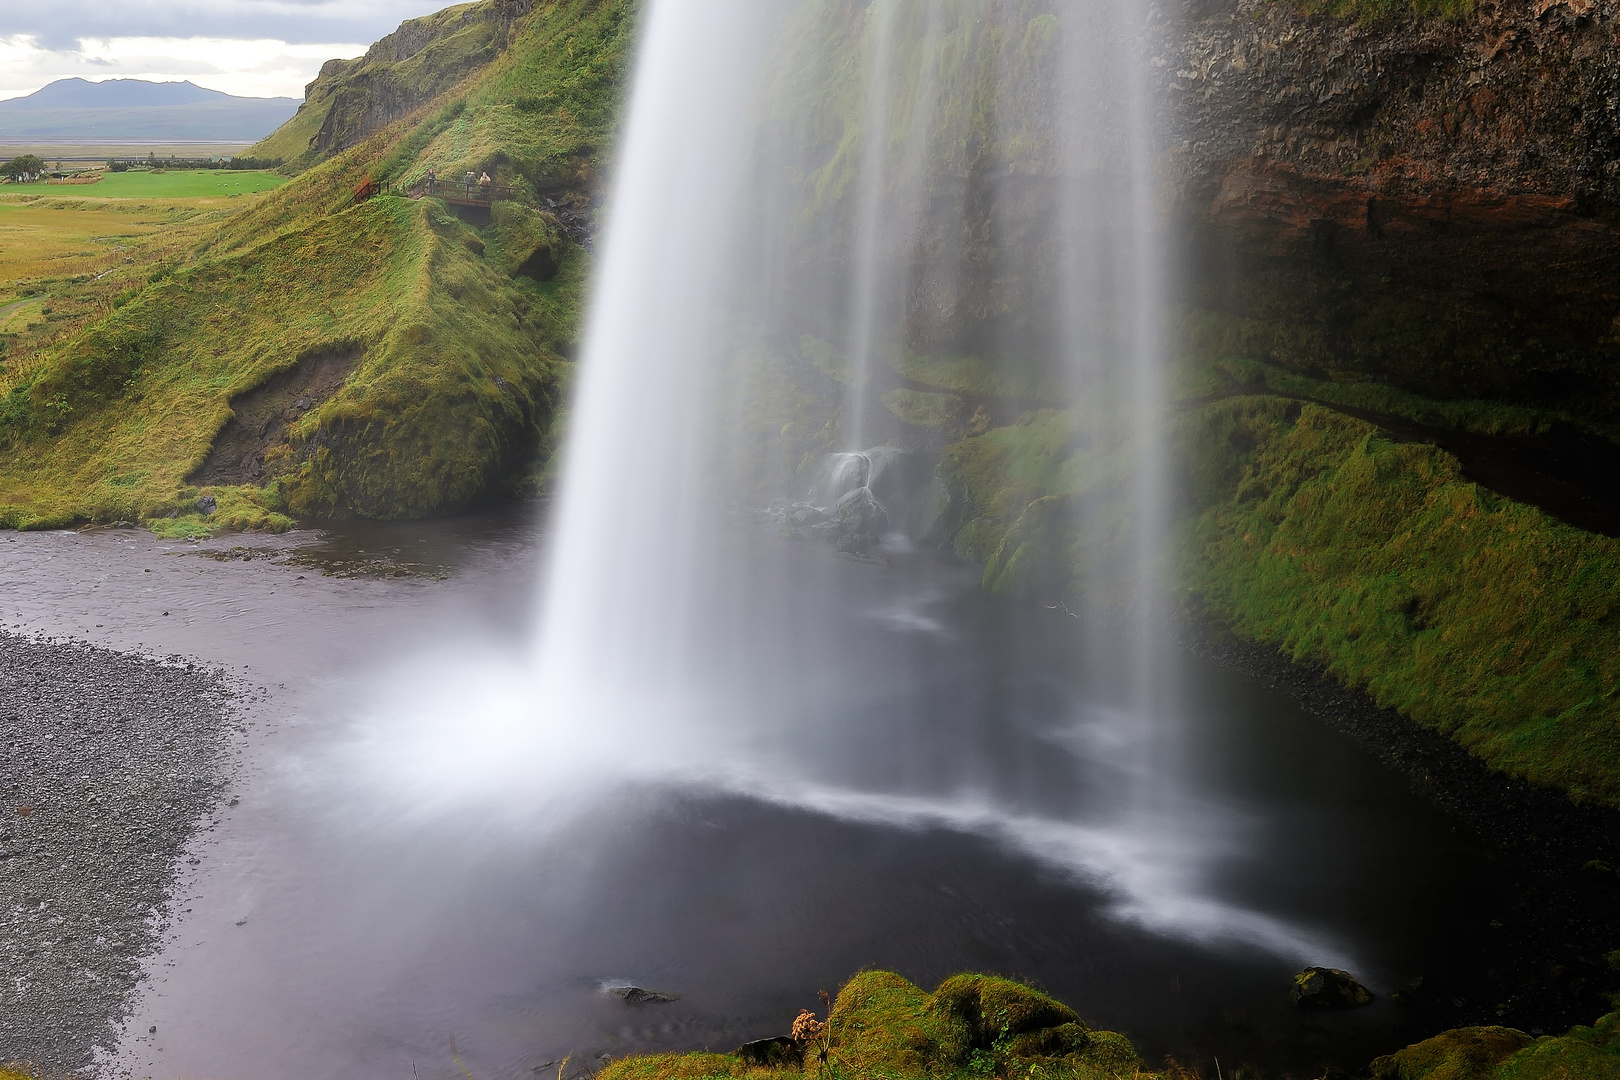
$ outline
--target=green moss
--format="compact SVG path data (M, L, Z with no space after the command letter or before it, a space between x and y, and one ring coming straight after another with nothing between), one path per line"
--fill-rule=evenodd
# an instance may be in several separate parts
M906 423L921 428L937 430L960 426L963 417L964 403L958 395L923 392L902 387L881 394L881 402L891 413Z
M1032 988L998 977L974 974L953 976L931 994L892 972L866 971L852 978L840 991L830 1011L825 1037L808 1045L803 1065L774 1068L746 1066L736 1055L705 1054L636 1056L612 1063L600 1075L601 1080L699 1080L704 1077L845 1078L852 1076L889 1080L930 1077L936 1080L989 1080L993 1077L1046 1077L1055 1080L1111 1080L1125 1077L1151 1079L1128 1040L1116 1033L1092 1031L1068 1008Z
M1538 1039L1502 1063L1491 1080L1620 1080L1620 1013L1612 1013L1597 1021L1592 1027L1576 1027L1563 1036Z
M1595 801L1620 806L1620 746L1609 736L1620 717L1620 541L1584 532L1467 482L1456 460L1435 447L1391 442L1371 425L1316 405L1265 395L1238 395L1183 408L1174 421L1180 516L1172 574L1190 604L1222 619L1243 636L1273 644L1460 743L1491 767ZM985 586L1009 595L1116 603L1132 580L1122 560L1134 551L1132 436L1080 410L1040 411L945 448L939 468L953 499L942 530L959 555L983 563ZM1304 376L1232 361L1213 372L1224 391L1261 382L1326 398L1333 394L1424 420L1485 431L1534 431L1546 418L1534 411L1476 402L1435 402L1378 386L1305 385Z
M1489 1080L1499 1065L1532 1041L1531 1036L1515 1029L1497 1026L1455 1029L1408 1047L1392 1055L1376 1059L1371 1066L1372 1080Z
M930 1013L965 1027L971 1049L983 1050L1014 1036L1079 1024L1080 1018L1073 1010L1044 994L1007 979L984 975L964 974L946 979L936 990L929 1003Z
M1620 748L1611 737L1620 682L1620 542L1583 532L1466 482L1455 459L1431 446L1392 443L1367 424L1313 405L1293 406L1270 399L1233 399L1204 407L1183 428L1201 510L1185 524L1182 580L1203 605L1246 636L1276 644L1298 660L1322 665L1342 681L1457 740L1494 768L1566 790L1574 797L1620 805Z
M930 356L907 352L894 355L890 364L901 377L926 385L977 396L1044 402L1061 406L1067 398L1048 370L1032 361L1019 362L1018 358L991 358L980 356Z
M1613 1080L1620 1077L1620 1014L1609 1014L1591 1027L1577 1027L1562 1036L1535 1038L1517 1030L1501 1027L1483 1027L1456 1029L1408 1047L1392 1055L1376 1059L1371 1065L1372 1080Z
M305 103L294 117L247 152L251 156L288 161L287 171L297 173L364 138L377 101L386 101L393 109L429 102L493 61L509 45L506 13L495 0L480 0L476 3L453 5L405 23L396 31L353 60L330 62L307 90ZM411 42L408 50L399 49L402 40Z
M744 1077L766 1071L750 1067L735 1055L704 1053L646 1055L622 1059L611 1063L597 1075L603 1080L708 1080L712 1078ZM803 1075L794 1070L768 1070L771 1076L788 1080Z
M1501 401L1475 400L1437 400L1375 382L1341 382L1313 377L1272 364L1236 357L1222 356L1199 366L1199 377L1189 379L1184 399L1238 390L1268 390L1278 394L1321 401L1363 411L1401 417L1431 427L1470 431L1488 435L1523 436L1543 434L1559 423L1571 424L1613 438L1620 437L1620 427L1597 423L1566 412Z

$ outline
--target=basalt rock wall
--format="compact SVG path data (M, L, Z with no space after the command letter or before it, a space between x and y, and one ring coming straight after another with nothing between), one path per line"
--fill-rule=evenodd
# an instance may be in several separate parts
M510 45L515 25L534 8L533 0L479 0L406 21L355 59L329 59L306 89L305 100L294 119L252 149L254 156L284 159L300 170L356 145L430 101L490 63Z
M1508 398L1546 404L1608 421L1620 413L1620 258L1620 61L1615 4L1596 0L1501 0L1454 19L1408 16L1365 20L1308 13L1282 2L1216 0L1182 10L1158 59L1169 144L1165 165L1167 187L1189 240L1182 284L1192 304L1225 316L1209 348L1272 361L1341 380L1375 380L1436 397Z

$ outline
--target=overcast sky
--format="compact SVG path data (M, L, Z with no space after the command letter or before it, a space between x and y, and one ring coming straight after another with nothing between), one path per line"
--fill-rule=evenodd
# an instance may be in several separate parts
M202 86L238 95L302 97L304 87L327 58L356 56L403 21L444 7L453 0L19 0L0 3L0 99L28 94L56 79L75 76L97 81L118 76L161 81L187 79Z

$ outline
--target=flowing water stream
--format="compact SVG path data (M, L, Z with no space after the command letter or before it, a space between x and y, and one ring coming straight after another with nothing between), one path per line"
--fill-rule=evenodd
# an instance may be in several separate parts
M1139 782L1140 756L1115 738L1130 686L1126 667L1076 668L1087 628L1065 613L984 596L974 568L927 552L887 552L885 563L854 559L742 522L723 539L741 613L770 614L777 599L753 585L785 575L815 583L790 622L796 636L750 652L770 696L751 740L680 729L602 751L600 732L536 736L525 722L527 589L541 554L529 512L457 522L178 545L135 531L27 534L6 545L0 608L8 625L226 665L252 694L233 798L184 864L174 926L109 1063L136 1076L460 1077L451 1049L477 1078L552 1073L563 1056L732 1045L781 1031L796 1012L863 965L891 967L926 985L963 968L1034 978L1096 1024L1127 1032L1146 1053L1309 1070L1327 1059L1353 1065L1439 1025L1431 1006L1460 987L1485 986L1481 942L1492 899L1490 862L1374 759L1269 687L1166 648L1192 716L1171 807L1182 832L1142 836L1114 803ZM1303 1014L1287 998L1288 977L1305 962L1347 963L1381 995L1372 1007L1347 1014ZM628 1004L611 990L630 984L680 997L669 1004ZM1431 991L1404 1006L1389 997L1421 975Z

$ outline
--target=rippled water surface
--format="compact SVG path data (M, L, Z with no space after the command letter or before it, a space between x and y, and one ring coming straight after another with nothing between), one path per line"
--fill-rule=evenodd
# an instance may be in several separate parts
M702 651L746 699L741 715L643 717L631 728L572 723L568 703L539 700L525 676L537 552L534 508L521 507L456 521L180 543L130 529L13 535L0 542L0 620L13 627L226 666L240 684L250 727L224 823L198 839L176 903L177 921L108 1063L146 1077L441 1077L528 1076L561 1060L655 1048L721 1048L783 1030L797 1010L862 966L890 967L927 986L957 969L991 970L1037 981L1098 1025L1126 1030L1148 1053L1307 1070L1330 1058L1357 1066L1433 1026L1427 1006L1390 1000L1421 975L1429 987L1470 972L1487 887L1484 861L1398 779L1273 689L1182 656L1181 715L1146 753L1119 714L1110 668L1078 669L1085 629L1063 611L997 601L977 591L977 570L928 553L890 549L880 561L855 561L742 522L718 543L733 567L730 627ZM1348 964L1380 994L1375 1006L1349 1014L1303 1015L1287 1000L1288 977L1306 963ZM625 1004L610 988L631 984L678 996L671 1004ZM791 602L759 583L795 580Z

